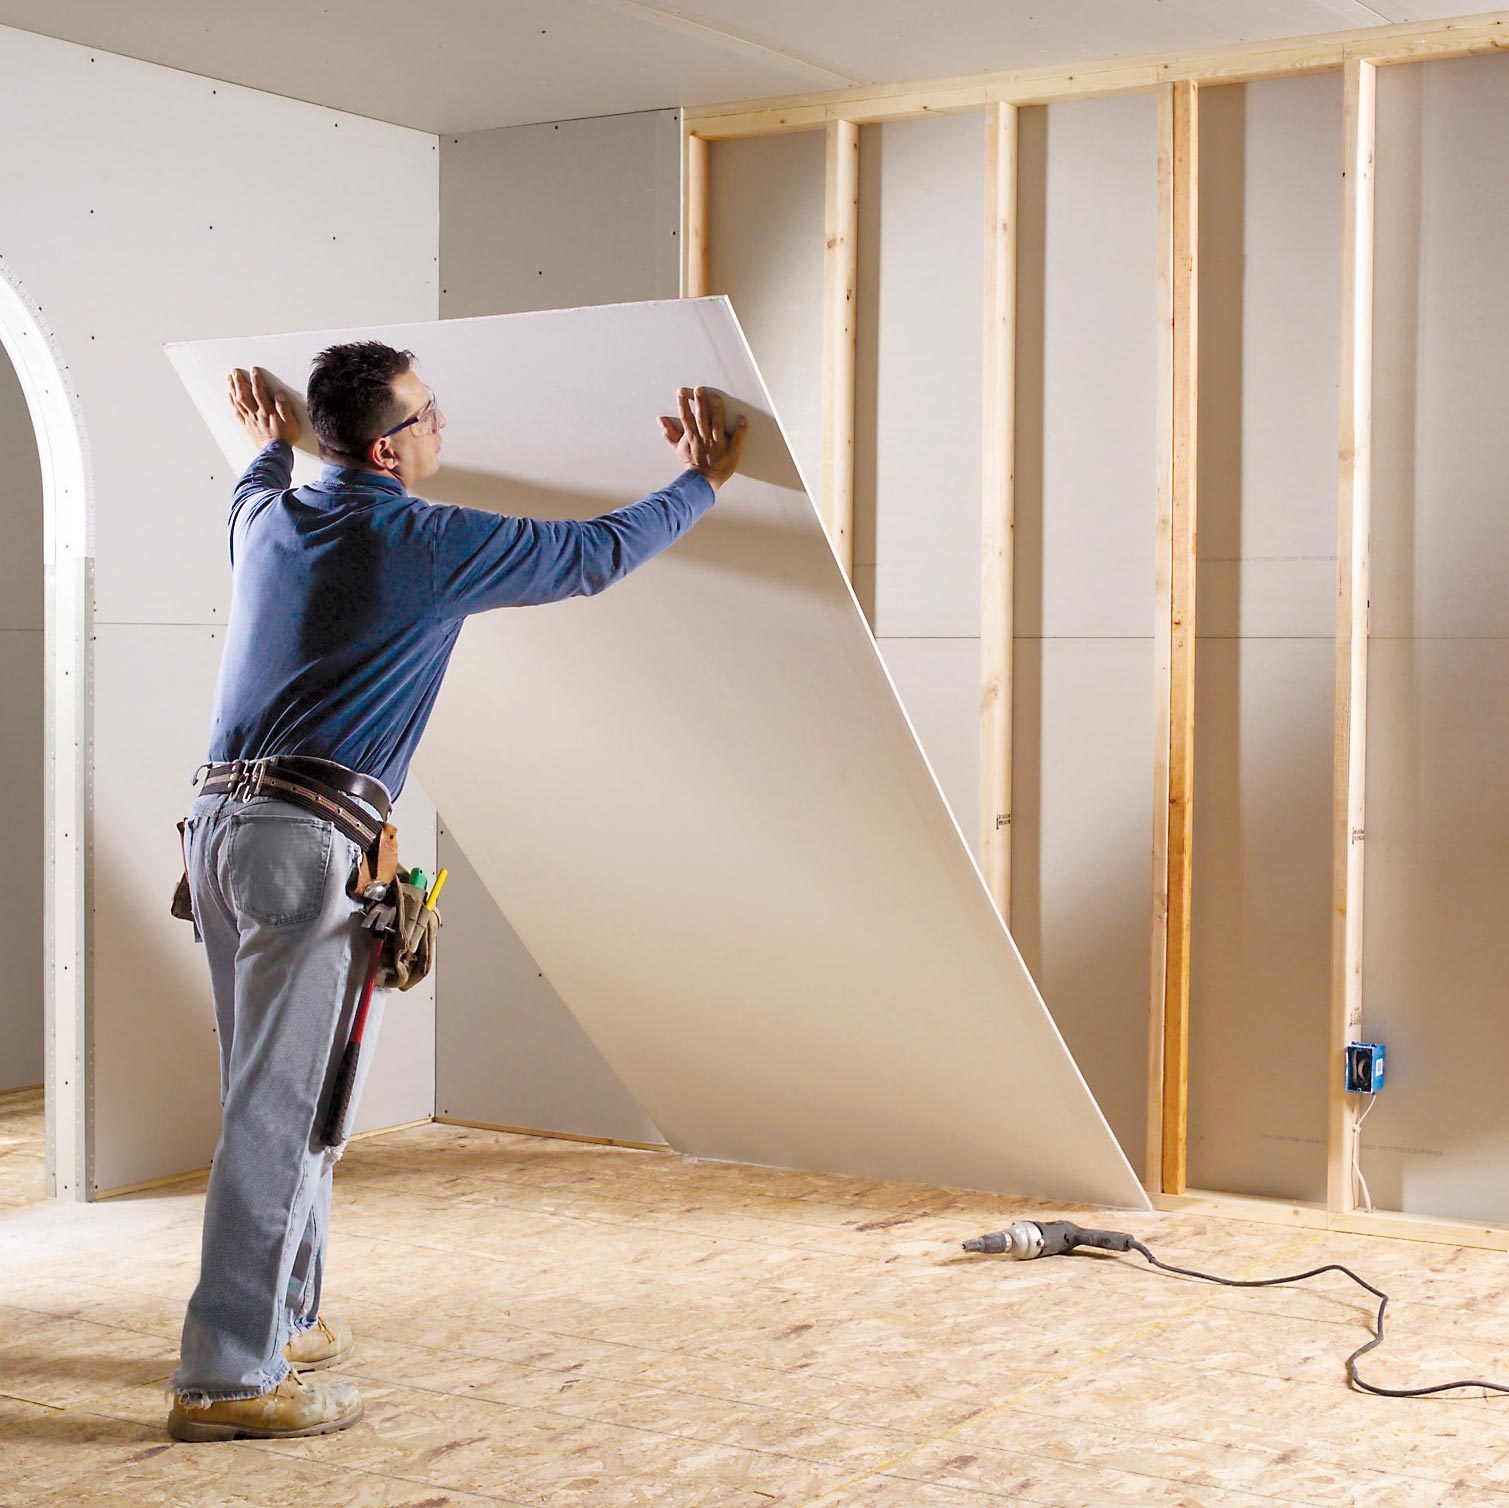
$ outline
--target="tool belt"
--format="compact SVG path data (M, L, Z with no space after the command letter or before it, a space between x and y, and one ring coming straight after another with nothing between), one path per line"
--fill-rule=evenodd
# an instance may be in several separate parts
M411 871L398 864L397 829L386 820L392 804L380 783L333 762L295 756L280 756L258 760L239 760L206 766L200 794L225 794L243 802L261 794L293 805L329 822L358 848L361 856L349 891L365 904L364 927L385 938L376 986L406 990L420 983L432 970L441 920L437 909L425 906L426 890L411 883ZM172 916L194 921L185 852L185 869L173 896ZM370 804L380 815L374 816L353 797ZM186 823L177 823L182 847Z

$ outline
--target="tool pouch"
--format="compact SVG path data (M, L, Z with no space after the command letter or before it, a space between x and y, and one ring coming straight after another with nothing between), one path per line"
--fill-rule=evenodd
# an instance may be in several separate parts
M184 870L176 886L169 911L174 918L195 923L190 887L187 872L185 821L181 820L177 824L181 849L184 859Z
M386 890L394 884L399 874L396 826L386 822L377 841L374 866L374 854L369 851L362 854L356 875L352 883L352 894L359 898L365 898L368 891L374 884L380 885Z
M406 991L421 983L433 969L442 920L437 909L425 907L426 889L410 883L410 870L400 868L386 898L395 911L392 929L388 932L377 981L379 987Z

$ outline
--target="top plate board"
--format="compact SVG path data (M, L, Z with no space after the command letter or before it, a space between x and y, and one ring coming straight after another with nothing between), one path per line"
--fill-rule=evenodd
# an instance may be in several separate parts
M413 350L447 417L443 471L422 490L429 499L535 516L587 517L639 499L677 471L655 422L679 384L718 387L751 424L742 473L722 489L713 512L671 550L599 597L477 616L464 629L414 770L504 913L599 1050L674 1148L698 1156L1127 1207L1146 1207L1146 1196L1070 1056L992 903L924 757L805 489L730 305L719 297L170 346L170 357L228 459L242 465L253 450L225 404L226 370L258 364L300 394L314 353L340 340L370 337ZM507 1003L478 998L443 1008L491 1013ZM297 475L311 478L318 462L301 453Z

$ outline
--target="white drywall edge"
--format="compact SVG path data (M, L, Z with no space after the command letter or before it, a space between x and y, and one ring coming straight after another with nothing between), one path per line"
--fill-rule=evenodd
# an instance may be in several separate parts
M480 617L462 636L416 770L498 902L577 1018L674 1148L696 1155L1143 1208L1147 1197L1084 1083L984 889L808 499L728 301L704 299L170 346L173 362L228 457L244 462L251 447L224 405L226 368L255 363L300 390L312 354L340 338L377 338L414 349L449 418L446 469L427 490L432 498L537 515L587 516L633 500L675 472L653 421L680 382L715 385L751 423L744 473L725 489L712 515L672 551L600 598Z

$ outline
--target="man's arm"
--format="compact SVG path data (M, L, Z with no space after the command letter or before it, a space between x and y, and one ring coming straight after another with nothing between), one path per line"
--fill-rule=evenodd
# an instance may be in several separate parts
M287 394L274 386L261 368L254 368L250 374L239 368L228 374L228 396L231 406L251 438L261 447L235 486L228 521L234 562L234 533L246 504L255 497L286 489L292 481L293 447L302 430Z
M598 593L681 538L712 506L716 491L737 468L747 427L742 418L731 434L724 427L722 398L707 389L678 389L679 419L661 417L661 430L685 468L675 482L632 505L587 521L551 521L505 517L474 509L439 507L430 510L436 616L454 618L498 607L535 605Z
M665 488L628 507L587 521L554 521L502 516L477 509L437 506L430 511L436 617L457 618L498 607L536 605L598 593L649 560L683 535L714 503L713 487L696 472L687 471Z

